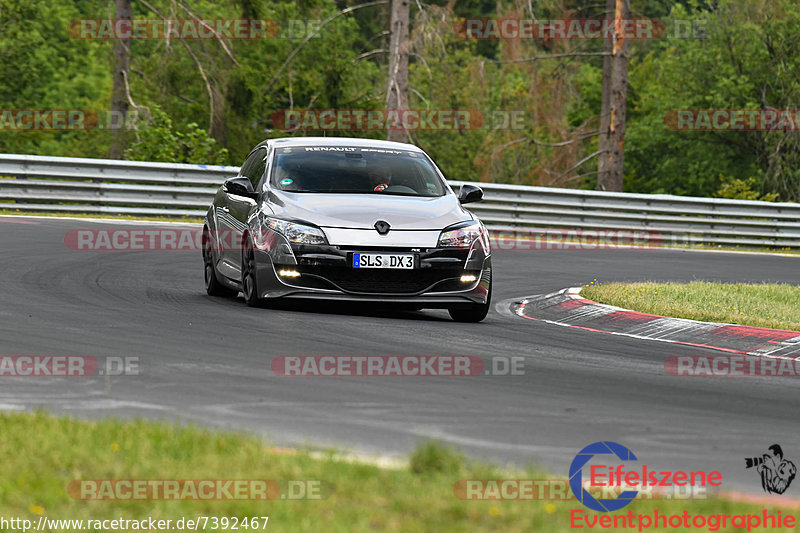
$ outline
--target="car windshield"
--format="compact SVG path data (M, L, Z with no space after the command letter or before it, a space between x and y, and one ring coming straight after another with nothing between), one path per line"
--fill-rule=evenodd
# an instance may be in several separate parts
M288 147L276 149L271 182L273 187L283 191L302 193L346 193L436 197L443 196L446 192L445 186L432 164L424 154L418 152L378 148L334 146L330 147Z

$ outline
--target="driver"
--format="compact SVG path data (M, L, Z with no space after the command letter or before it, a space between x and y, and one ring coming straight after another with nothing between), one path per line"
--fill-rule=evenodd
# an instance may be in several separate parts
M371 185L373 187L373 191L379 192L389 187L392 178L391 171L386 165L377 165L370 168L368 172Z

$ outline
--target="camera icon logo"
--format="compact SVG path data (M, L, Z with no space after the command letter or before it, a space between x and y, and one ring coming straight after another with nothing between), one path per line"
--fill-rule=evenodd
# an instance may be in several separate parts
M745 468L755 468L760 475L762 488L766 493L782 494L788 489L796 475L797 469L793 462L785 458L781 446L776 443L768 447L769 453L765 453L760 457L755 457L745 458Z

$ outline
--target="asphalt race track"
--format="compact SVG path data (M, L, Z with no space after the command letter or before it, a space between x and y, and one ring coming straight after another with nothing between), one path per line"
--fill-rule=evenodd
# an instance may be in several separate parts
M7 410L41 408L81 417L112 416L180 420L259 433L278 445L336 446L363 453L390 455L407 453L422 439L433 438L458 446L470 454L502 463L536 464L564 477L574 453L593 441L610 440L625 444L653 469L721 470L726 488L760 492L758 475L744 470L744 457L761 456L772 443L781 444L788 459L800 461L800 379L676 378L666 374L662 364L669 355L716 354L712 351L571 329L502 314L503 300L553 291L598 280L694 280L800 282L800 259L760 254L707 253L672 250L497 251L494 258L494 301L500 304L481 325L454 324L444 311L394 312L347 306L296 305L277 309L250 309L240 299L228 300L205 296L200 253L165 251L90 252L69 250L63 242L68 229L109 227L109 223L60 219L0 217L0 335L3 355L72 355L140 357L141 376L78 378L0 377L0 408ZM272 358L283 355L448 355L525 356L525 375L458 378L290 378L277 376L269 369Z

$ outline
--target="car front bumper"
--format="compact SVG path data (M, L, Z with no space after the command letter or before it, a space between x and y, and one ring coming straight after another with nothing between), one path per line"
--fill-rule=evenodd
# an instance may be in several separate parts
M269 250L256 250L256 270L258 291L261 298L291 298L410 304L414 306L431 308L486 303L491 282L491 255L480 249L414 248L356 247L321 245L290 245L282 239ZM395 269L357 269L352 267L353 252L410 253L415 255L415 268L407 270ZM462 275L473 275L478 279L468 282L460 281ZM300 274L293 277L281 275L281 270Z

